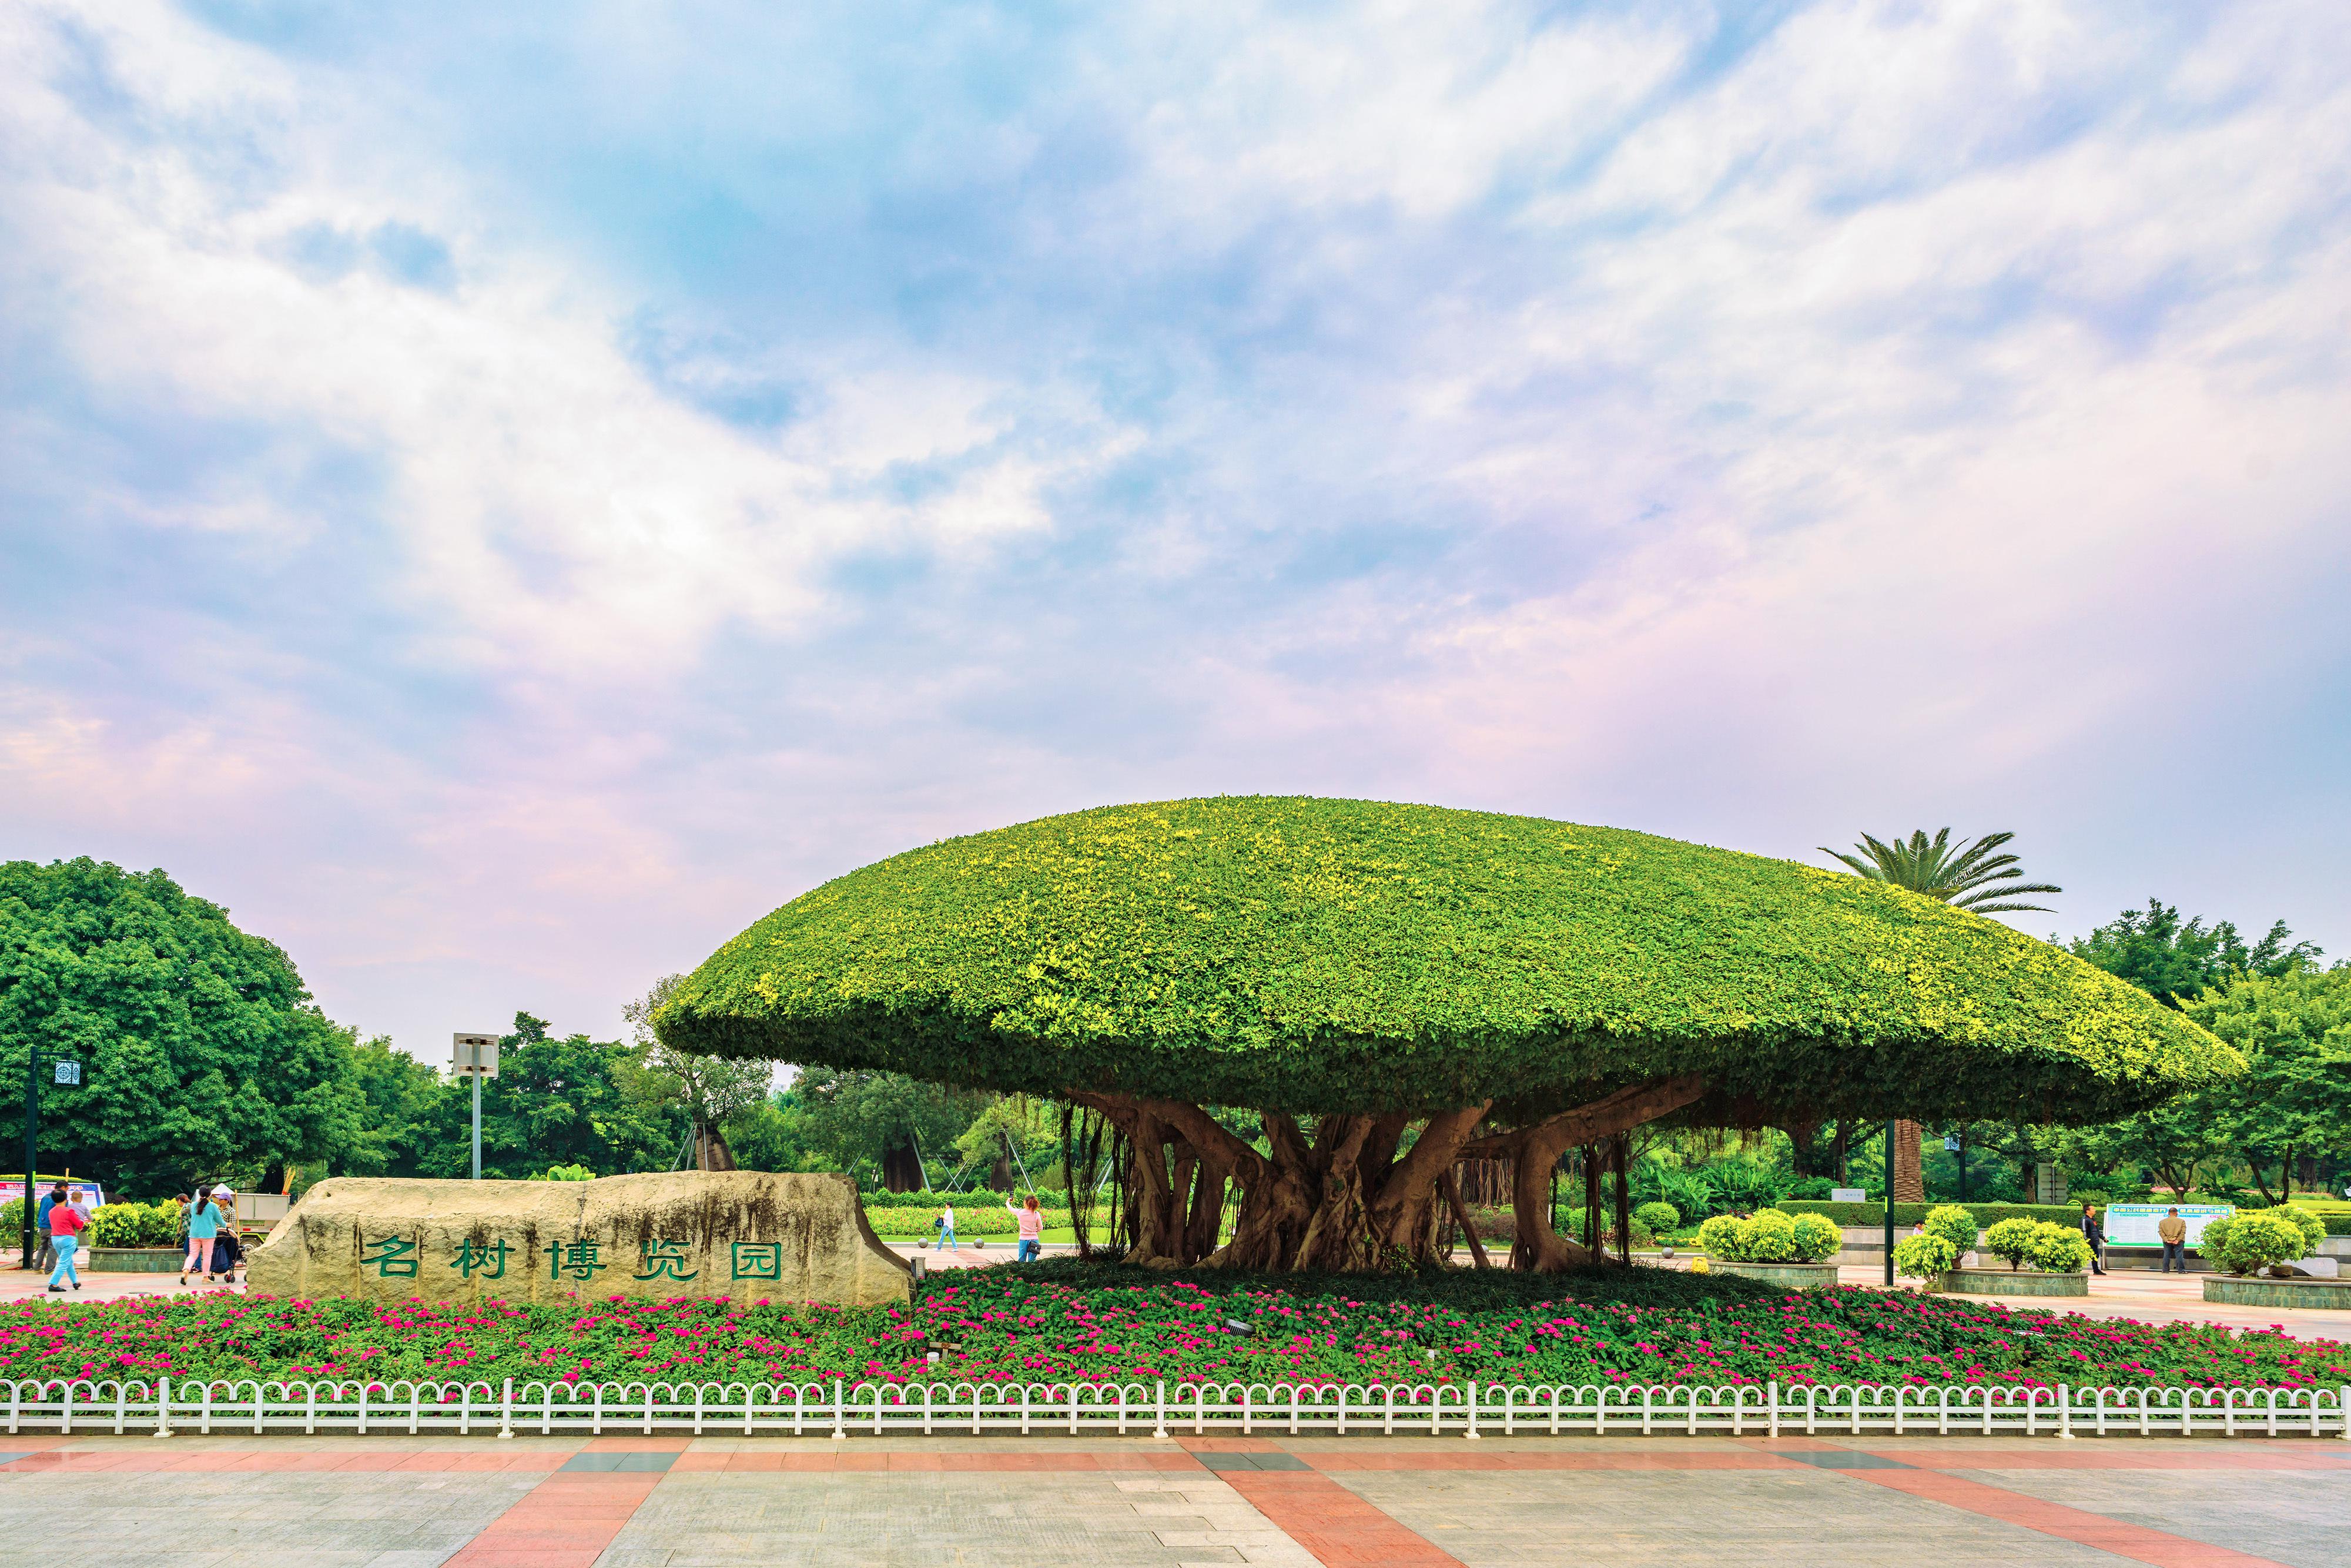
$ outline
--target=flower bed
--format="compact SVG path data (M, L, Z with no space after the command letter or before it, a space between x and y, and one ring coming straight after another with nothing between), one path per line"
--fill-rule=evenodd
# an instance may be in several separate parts
M1801 1293L1650 1268L1527 1278L1498 1270L1426 1278L1263 1279L1048 1264L936 1276L905 1306L852 1309L678 1302L457 1307L412 1302L391 1310L346 1300L298 1302L215 1295L72 1303L34 1299L0 1309L0 1378L201 1377L628 1380L847 1379L1079 1382L1249 1380L1311 1383L1822 1384L2335 1387L2351 1382L2351 1346L2193 1324L2151 1325L1845 1287Z

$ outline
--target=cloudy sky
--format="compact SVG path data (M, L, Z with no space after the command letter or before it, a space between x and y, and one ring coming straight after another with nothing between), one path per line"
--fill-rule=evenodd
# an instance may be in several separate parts
M1231 790L1367 795L1602 821L1799 859L1865 831L2015 829L2031 870L2067 891L2026 929L2076 933L2149 896L2351 946L2351 9L2308 4L1478 5L720 4L523 5L16 0L0 32L0 855L159 865L288 948L330 1014L428 1054L520 1009L607 1034L623 1000L815 882L916 842L1090 804Z

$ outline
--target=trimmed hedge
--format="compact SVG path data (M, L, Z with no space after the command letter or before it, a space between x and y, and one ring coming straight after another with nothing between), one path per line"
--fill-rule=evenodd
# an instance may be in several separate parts
M2078 1226L2080 1212L2078 1206L1998 1204L1949 1205L1965 1208L1982 1228L2010 1217ZM1823 1213L1841 1227L1883 1228L1885 1207L1882 1203L1860 1203L1790 1199L1774 1206L1789 1212ZM1898 1229L1922 1224L1933 1209L1947 1206L1941 1203L1896 1204L1894 1219Z
M999 1206L956 1206L956 1228L959 1239L1018 1235L1017 1217ZM928 1237L937 1234L932 1223L937 1209L919 1209L899 1207L868 1211L868 1221L878 1233L903 1236ZM1067 1209L1040 1208L1046 1229L1069 1228L1071 1222ZM1106 1215L1098 1211L1094 1226L1097 1233L1106 1233Z
M1424 1113L1493 1098L1502 1117L1531 1115L1666 1072L1701 1071L1716 1091L1832 1113L2109 1120L2243 1071L2241 1056L2141 991L2031 936L1880 882L1635 832L1536 819L1361 800L1250 796L1102 808L931 844L861 869L798 897L729 942L683 982L655 1021L672 1046L715 1054L904 1071L924 1079L1048 1095L1076 1086L1310 1113Z

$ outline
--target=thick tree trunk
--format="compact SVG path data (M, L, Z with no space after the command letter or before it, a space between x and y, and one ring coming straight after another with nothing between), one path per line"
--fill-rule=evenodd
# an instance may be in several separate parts
M1896 1120L1895 1124L1893 1167L1888 1178L1893 1202L1915 1204L1925 1202L1922 1159L1922 1127L1914 1121Z
M1441 1205L1453 1202L1466 1228L1470 1228L1452 1173L1465 1155L1508 1169L1519 1238L1511 1258L1516 1267L1552 1270L1590 1260L1590 1250L1557 1236L1549 1214L1552 1169L1562 1149L1579 1143L1598 1143L1690 1103L1705 1091L1701 1081L1691 1075L1626 1090L1527 1128L1478 1137L1488 1104L1463 1107L1427 1117L1408 1149L1402 1146L1412 1120L1401 1115L1329 1115L1317 1120L1311 1139L1293 1116L1276 1111L1262 1112L1266 1150L1238 1138L1197 1104L1076 1090L1070 1099L1100 1112L1123 1136L1131 1153L1122 1184L1133 1219L1131 1260L1163 1267L1200 1265L1278 1272L1303 1270L1359 1271L1410 1266L1431 1260ZM1226 1192L1235 1184L1240 1192L1233 1236L1217 1246ZM1490 1263L1473 1238L1473 1255Z
M906 1192L919 1190L923 1184L923 1173L915 1145L909 1141L884 1146L882 1173L884 1188L893 1192Z

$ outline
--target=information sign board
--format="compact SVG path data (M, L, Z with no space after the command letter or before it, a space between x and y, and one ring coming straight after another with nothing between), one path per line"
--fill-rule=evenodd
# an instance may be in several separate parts
M2104 1211L2105 1231L2108 1245L2157 1247L2161 1245L2157 1225L2175 1206L2187 1227L2187 1246L2199 1246L2205 1225L2213 1219L2234 1215L2234 1206L2224 1205L2116 1204L2108 1205Z

